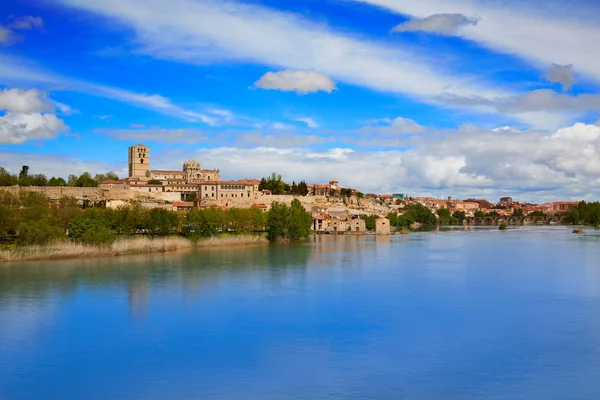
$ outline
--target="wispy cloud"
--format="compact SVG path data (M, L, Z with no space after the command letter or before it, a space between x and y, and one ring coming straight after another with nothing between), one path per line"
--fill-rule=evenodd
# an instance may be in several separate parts
M315 120L314 118L308 117L303 117L299 118L295 118L295 121L301 122L305 124L308 128L315 129L319 127L319 125Z
M427 101L444 93L463 95L497 96L506 93L489 83L475 82L455 71L451 73L434 67L426 62L423 56L400 44L393 46L347 34L338 33L323 24L318 24L294 14L281 12L265 7L238 2L209 0L200 2L188 0L174 0L167 3L161 0L150 0L143 2L132 0L108 0L101 2L90 0L56 0L63 3L117 20L132 28L136 33L136 43L140 44L138 51L158 57L193 63L222 60L255 62L281 68L296 70L314 70L340 81L382 91L401 93Z
M477 25L478 20L474 18L469 18L462 14L435 14L424 18L407 21L396 26L392 30L392 32L405 32L418 31L448 35L456 33L461 27L469 25Z
M492 2L484 0L439 0L417 1L393 0L353 0L387 9L397 13L415 18L425 18L434 14L459 14L478 17L478 26L465 26L455 33L466 39L474 41L490 49L519 57L542 69L553 63L564 65L572 64L581 73L600 81L600 59L597 55L598 50L596 41L588 39L600 37L600 29L595 18L600 10L596 2L544 2L544 7L538 7L536 2L517 1L511 2Z
M211 126L216 126L230 123L235 120L233 113L229 110L217 109L209 109L204 112L190 109L174 104L169 98L156 94L139 93L123 89L84 81L73 78L67 78L44 70L23 60L0 55L0 83L8 84L47 85L59 85L61 90L67 90L76 91L114 100L139 107L153 110L163 114L173 116L191 122L201 122Z

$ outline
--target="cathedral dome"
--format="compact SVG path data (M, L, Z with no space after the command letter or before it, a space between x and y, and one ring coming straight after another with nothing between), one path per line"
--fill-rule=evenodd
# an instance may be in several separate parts
M183 168L185 169L183 170L190 169L200 169L200 163L194 160L189 160L185 162Z

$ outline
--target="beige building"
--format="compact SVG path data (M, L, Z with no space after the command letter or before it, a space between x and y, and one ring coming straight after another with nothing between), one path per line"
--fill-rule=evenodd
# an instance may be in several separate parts
M381 217L377 219L376 220L376 234L379 235L390 235L391 233L390 227L390 223L389 219Z
M132 178L147 179L150 166L150 148L141 144L133 146L128 147L128 161L129 177Z
M360 218L355 218L350 221L351 232L356 233L362 233L366 232L366 224L364 219Z

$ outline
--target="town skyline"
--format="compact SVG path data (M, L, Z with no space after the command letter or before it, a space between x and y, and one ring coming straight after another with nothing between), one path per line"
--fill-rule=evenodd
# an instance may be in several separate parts
M277 2L272 0L242 1L150 0L56 0L23 2L12 0L2 3L0 21L0 161L12 173L27 165L50 176L113 171L122 176L126 173L120 148L140 142L153 146L156 161L163 169L177 168L190 158L199 160L208 168L220 168L224 180L244 176L262 177L275 170L290 180L322 181L322 173L365 192L412 193L439 198L454 196L496 199L507 195L529 202L600 199L600 72L597 44L587 39L600 36L600 29L593 16L600 12L600 4L587 1L549 1L544 11L533 1L493 3L482 0L430 1L420 4L400 0L306 1ZM505 28L536 26L525 33Z

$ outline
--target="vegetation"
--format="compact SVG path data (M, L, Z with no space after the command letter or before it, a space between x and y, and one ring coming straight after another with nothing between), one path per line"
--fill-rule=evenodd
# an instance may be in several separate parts
M78 176L74 175L70 175L67 181L61 177L52 177L49 179L43 174L29 174L29 166L23 165L18 175L9 173L5 168L0 167L0 186L13 186L17 185L22 186L51 186L55 187L60 186L85 187L98 187L99 183L106 180L119 180L118 176L113 172L109 172L105 174L98 174L93 177L87 171Z
M306 211L298 199L294 199L289 207L285 204L277 202L273 203L269 212L267 224L268 239L273 242L279 239L286 239L297 240L306 237L310 234L310 229L312 222L312 217L310 213Z
M455 211L454 213L450 213L450 210L445 208L439 208L437 212L439 219L439 223L442 225L462 225L466 215L464 211Z
M502 221L499 225L499 230L501 230L502 231L507 229L507 224L503 222Z
M390 213L386 216L390 221L390 225L399 229L408 229L416 222L411 215L403 214L405 215L399 215L395 213Z
M259 190L270 190L273 195L279 195L286 194L290 189L289 185L285 184L282 179L281 175L274 173L270 177L266 178L262 178L259 185Z
M77 243L110 246L117 238L144 235L154 238L179 235L195 240L225 233L248 233L264 231L266 224L266 215L260 210L255 208L222 210L217 208L203 210L195 209L186 214L178 214L162 209L146 209L139 205L128 205L115 210L111 209L93 207L85 208L73 198L63 197L57 202L50 201L48 197L36 192L22 191L15 195L5 191L0 191L0 243L23 245L43 245L67 239Z
M268 214L257 208L224 210L219 208L193 209L186 213L176 213L163 209L147 209L138 204L128 205L115 209L95 207L91 204L86 208L74 198L64 197L57 202L50 201L48 197L37 192L21 191L17 195L0 190L0 248L9 247L21 255L15 255L19 259L36 259L49 252L59 258L81 250L81 246L91 246L99 250L89 250L96 254L116 254L122 252L117 247L141 238L149 240L175 239L180 238L193 244L204 243L211 238L227 236L264 237L262 233L266 231L271 242L280 238L293 240L308 237L313 218L296 198L290 206L274 202ZM11 259L5 250L3 259ZM130 246L141 246L136 242Z
M600 227L600 203L598 202L589 203L582 201L576 205L572 207L566 212L565 216L568 223L575 224L582 224Z
M405 209L404 216L412 218L416 222L420 223L424 225L435 225L437 222L435 215L425 206L419 203L406 205Z

